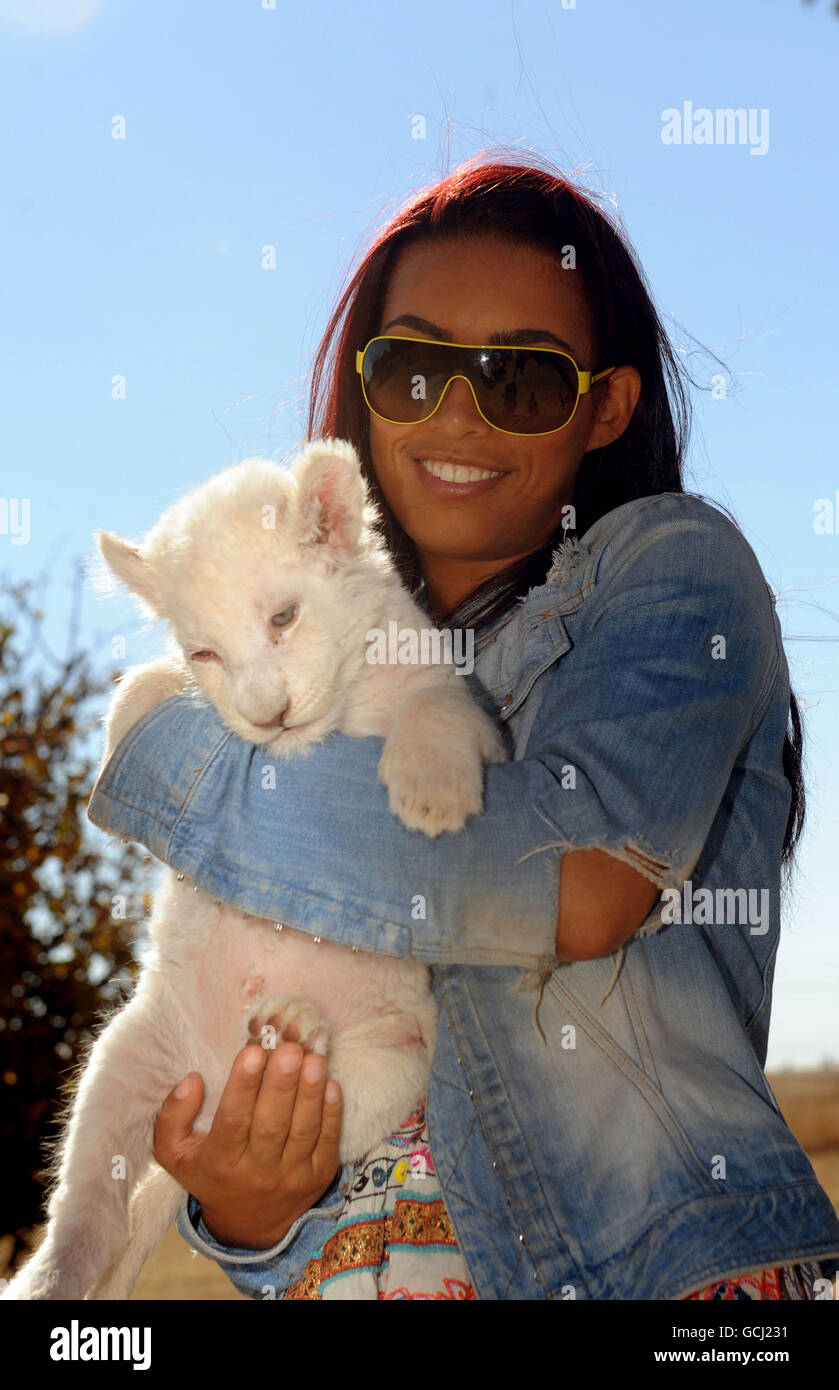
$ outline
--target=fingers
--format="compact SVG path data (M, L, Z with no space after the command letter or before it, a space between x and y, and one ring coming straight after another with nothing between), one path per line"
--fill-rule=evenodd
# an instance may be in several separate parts
M343 1097L340 1085L335 1080L329 1080L326 1086L324 1096L321 1132L313 1156L313 1164L322 1171L333 1175L339 1164L339 1145L343 1112Z
M209 1133L195 1134L192 1127L204 1099L204 1085L198 1073L192 1073L166 1098L155 1125L154 1156L162 1166L189 1187L188 1161L193 1150L202 1148L201 1164L211 1163L209 1170L228 1174L245 1157L261 1169L277 1171L281 1163L285 1172L301 1169L331 1178L339 1165L339 1145L343 1107L340 1085L327 1079L325 1058L313 1053L305 1056L299 1043L288 1042L275 1049L266 1049L254 1043L245 1045L234 1061Z
M208 1154L224 1165L238 1162L247 1147L252 1118L268 1054L263 1047L247 1043L235 1059L206 1140Z
M293 1165L311 1160L321 1135L324 1116L324 1096L327 1080L325 1059L317 1054L310 1054L305 1057L300 1073L296 1101L285 1147L285 1161ZM328 1109L331 1117L335 1107L330 1105Z
M278 1165L282 1159L294 1112L303 1051L299 1044L288 1042L274 1050L268 1049L268 1062L262 1075L260 1088L251 1120L249 1139L249 1153L257 1164Z
M164 1101L155 1123L153 1141L153 1153L156 1161L167 1171L173 1173L194 1137L192 1126L203 1102L204 1092L203 1081L199 1074L193 1072L183 1079Z

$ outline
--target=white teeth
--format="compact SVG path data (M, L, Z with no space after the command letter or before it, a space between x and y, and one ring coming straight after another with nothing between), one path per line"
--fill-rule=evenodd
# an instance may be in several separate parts
M472 482L486 479L501 475L498 470L485 470L421 459L420 463L426 471L445 481L460 483Z

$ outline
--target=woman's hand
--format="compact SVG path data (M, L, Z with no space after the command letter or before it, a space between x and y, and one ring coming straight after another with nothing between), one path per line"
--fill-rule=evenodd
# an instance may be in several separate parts
M339 1083L326 1080L326 1059L314 1053L305 1056L299 1043L285 1042L272 1051L256 1043L247 1044L236 1057L209 1133L195 1133L191 1126L203 1103L204 1085L198 1073L190 1073L167 1098L159 1113L154 1132L154 1155L157 1162L200 1202L205 1225L220 1243L244 1248L267 1249L283 1237L298 1216L309 1210L330 1186L340 1166L338 1147L342 1115L342 1098Z

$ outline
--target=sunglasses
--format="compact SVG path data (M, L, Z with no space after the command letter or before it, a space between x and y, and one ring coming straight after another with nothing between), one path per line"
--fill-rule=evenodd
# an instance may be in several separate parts
M479 414L492 427L508 434L532 436L554 433L568 425L573 418L580 397L617 368L610 367L596 374L581 370L569 353L551 348L459 344L379 334L356 353L356 370L360 375L364 398L372 413L389 423L410 424L426 421L436 412L451 381L460 377L468 382Z

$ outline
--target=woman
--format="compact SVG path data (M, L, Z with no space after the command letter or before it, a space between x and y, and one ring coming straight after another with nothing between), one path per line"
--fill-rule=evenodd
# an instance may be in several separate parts
M424 1237L444 1258L429 1287L415 1270L395 1289L382 1271L412 1241L404 1230L374 1258L345 1240L337 1259L334 1227L371 1173L336 1169L341 1096L296 1043L239 1054L209 1137L191 1133L203 1090L193 1074L164 1103L156 1131L156 1157L192 1194L179 1228L253 1297L342 1296L332 1276L366 1267L376 1297L589 1298L808 1297L839 1255L839 1220L782 1118L763 1072L780 916L781 868L789 865L804 819L800 726L771 595L751 549L732 522L681 484L688 409L676 362L631 252L590 198L545 168L474 162L414 199L378 237L340 301L316 358L308 434L350 438L360 452L395 558L438 625L476 630L476 692L509 728L514 761L487 768L485 808L462 832L429 842L391 817L375 774L382 741L339 737L279 771L282 794L264 802L247 744L222 736L218 717L180 697L153 712L117 750L90 804L96 823L136 838L214 895L321 937L430 962L442 1020L426 1107L378 1158L383 1173L404 1140L430 1135L427 1171L416 1173L409 1200L433 1202L437 1234ZM182 761L160 758L161 736Z

